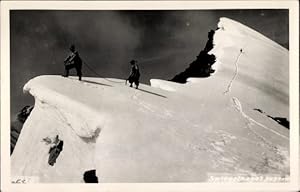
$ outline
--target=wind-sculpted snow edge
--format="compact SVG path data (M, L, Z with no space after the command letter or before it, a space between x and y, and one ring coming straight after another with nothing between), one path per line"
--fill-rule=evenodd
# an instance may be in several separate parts
M94 138L104 126L104 114L101 114L100 112L90 108L82 103L76 101L70 97L63 95L40 84L39 84L38 80L41 76L33 79L26 83L23 89L23 91L28 93L32 95L37 103L37 99L38 101L45 106L48 105L56 109L56 110L62 117L66 122L67 125L74 130L75 134L84 139Z
M288 50L284 47L255 30L254 29L240 23L231 19L225 17L221 17L219 20L218 24L218 28L222 30L227 30L231 32L232 34L241 35L245 35L249 37L255 38L260 40L271 47L276 49L284 54L288 55Z

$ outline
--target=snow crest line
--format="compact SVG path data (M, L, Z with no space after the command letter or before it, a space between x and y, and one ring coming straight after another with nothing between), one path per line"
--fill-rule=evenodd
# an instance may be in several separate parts
M234 105L235 103L235 108L241 113L243 117L247 119L249 122L254 123L263 128L283 138L287 140L289 140L289 138L273 130L258 122L253 119L244 113L242 109L242 106L239 100L237 99L239 98L234 97L232 98Z
M247 36L251 37L249 38L254 38L264 42L268 46L276 48L276 50L277 50L284 53L284 54L288 54L288 50L277 43L273 41L267 37L263 35L257 31L249 27L231 19L225 17L221 17L219 23L218 22L218 27L222 29L222 28L227 30L231 32L237 33L247 33Z

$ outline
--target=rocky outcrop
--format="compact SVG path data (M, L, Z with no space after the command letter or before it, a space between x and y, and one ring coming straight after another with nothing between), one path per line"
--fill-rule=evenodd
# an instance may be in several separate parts
M26 106L17 114L17 118L11 123L11 130L10 134L11 138L10 137L11 149L11 153L12 155L15 146L18 140L18 138L21 132L23 125L30 114L33 108L33 106Z
M212 54L208 54L208 53L213 47L213 42L214 30L211 30L208 34L208 40L205 47L199 54L196 59L189 66L185 71L180 73L170 80L171 81L181 83L186 83L188 77L209 77L211 73L215 72L214 71L211 67L215 62L216 61L216 57Z
M83 178L85 183L98 183L98 177L96 175L96 170L89 170L85 172L84 171L84 175Z

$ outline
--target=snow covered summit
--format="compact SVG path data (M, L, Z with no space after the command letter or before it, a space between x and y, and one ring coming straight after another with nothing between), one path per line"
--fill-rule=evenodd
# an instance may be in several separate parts
M219 174L258 176L270 174L289 177L289 131L283 122L289 120L288 51L250 28L229 19L221 18L214 36L214 47L211 51L217 58L215 74L208 78L189 78L187 85L155 79L151 79L151 86L141 84L138 90L125 86L125 80L84 77L81 82L73 78L66 78L58 76L40 76L30 80L23 89L35 97L35 107L25 123L12 156L12 177L25 176L37 177L39 182L83 182L84 172L95 169L99 182L208 182L210 175ZM63 148L52 167L48 164L50 144L46 142L46 138L53 140L57 134L63 142Z

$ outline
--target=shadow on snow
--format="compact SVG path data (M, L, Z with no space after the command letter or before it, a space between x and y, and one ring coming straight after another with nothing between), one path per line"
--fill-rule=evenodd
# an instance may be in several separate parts
M106 86L112 87L114 86L102 83L92 81L88 80L82 80L82 82L84 82L94 84Z

